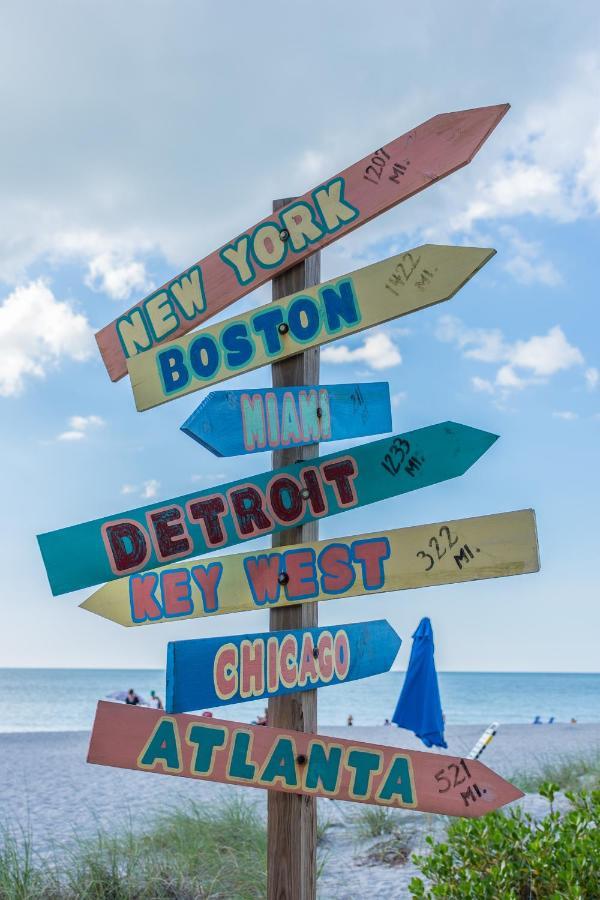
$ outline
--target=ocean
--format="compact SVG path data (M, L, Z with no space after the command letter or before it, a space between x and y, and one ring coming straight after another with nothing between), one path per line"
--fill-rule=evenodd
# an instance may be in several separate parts
M537 714L545 722L552 716L558 722L569 722L573 717L579 722L600 722L600 674L526 673L441 673L439 679L443 710L448 724L531 723ZM91 729L96 701L113 692L133 688L145 699L153 688L164 699L165 673L160 670L22 669L0 669L0 732L85 731ZM382 725L392 714L403 683L404 672L393 671L361 681L324 688L319 691L319 721L321 725L344 725L350 713L356 725ZM242 722L252 722L264 710L264 701L250 701L213 710L216 716Z

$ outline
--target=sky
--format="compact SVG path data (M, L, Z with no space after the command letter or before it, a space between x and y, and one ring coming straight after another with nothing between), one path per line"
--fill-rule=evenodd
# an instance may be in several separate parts
M345 340L322 352L321 383L388 380L396 433L450 419L497 433L501 439L461 478L321 521L322 538L532 507L537 513L542 568L539 574L322 603L320 625L387 617L404 640L396 665L406 666L413 631L424 614L433 621L438 668L457 671L600 671L598 581L594 562L600 543L599 507L600 365L598 279L600 221L600 19L596 3L422 2L416 8L383 0L375 6L346 2L288 4L181 2L33 3L7 5L0 34L0 98L4 137L0 147L0 496L1 593L0 666L163 667L168 640L266 630L266 613L254 612L128 630L77 608L91 590L52 598L35 538L37 534L264 471L272 465L269 454L218 460L178 430L205 394L196 393L142 414L136 413L128 380L109 382L92 335L134 302L270 213L273 198L300 194L437 113L507 102L513 107L470 165L332 245L322 252L322 278L331 278L428 241L497 248L494 259L452 301ZM269 284L229 308L222 318L268 302ZM232 388L270 385L270 371L262 369L226 383Z

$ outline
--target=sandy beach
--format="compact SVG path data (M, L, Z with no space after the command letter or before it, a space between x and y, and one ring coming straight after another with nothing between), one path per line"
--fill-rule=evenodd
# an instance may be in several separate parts
M89 736L86 732L0 733L1 773L1 823L28 829L38 852L50 855L75 838L91 835L100 828L114 832L131 824L137 831L146 828L160 811L192 801L209 805L227 797L243 795L263 813L266 807L266 793L258 790L88 765L85 761ZM391 898L408 896L406 885L416 872L412 863L396 867L364 865L364 857L374 840L359 841L353 824L359 805L321 800L319 808L320 820L331 822L320 851L324 866L319 882L320 898L349 898L369 896ZM481 760L507 778L518 772L535 772L551 761L585 756L600 749L600 724L503 725ZM396 728L338 728L321 726L321 733L423 750L423 745L411 734ZM403 824L411 834L412 850L422 849L427 833L442 834L445 822L438 817L401 811ZM448 753L467 755L485 726L451 726L447 728ZM532 812L543 816L548 804L536 795L529 795L519 802Z

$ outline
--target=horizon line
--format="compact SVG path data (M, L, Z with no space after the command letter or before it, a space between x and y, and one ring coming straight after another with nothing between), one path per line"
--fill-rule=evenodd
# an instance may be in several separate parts
M104 667L92 666L47 666L23 665L21 666L0 666L0 672L5 671L87 671L91 672L114 671L149 671L164 672L167 667L139 666L135 667L127 666L108 666ZM600 671L564 670L483 670L479 669L465 670L447 670L437 669L438 674L462 674L527 675L531 674L540 675L600 675ZM392 668L389 672L404 673L408 670Z

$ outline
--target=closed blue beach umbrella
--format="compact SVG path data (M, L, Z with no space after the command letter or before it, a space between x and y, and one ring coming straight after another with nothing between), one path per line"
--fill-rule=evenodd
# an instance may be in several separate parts
M411 731L428 747L435 746L447 748L444 738L444 723L434 658L433 632L429 618L425 617L421 621L413 635L413 643L408 667L400 696L392 720L396 725Z

